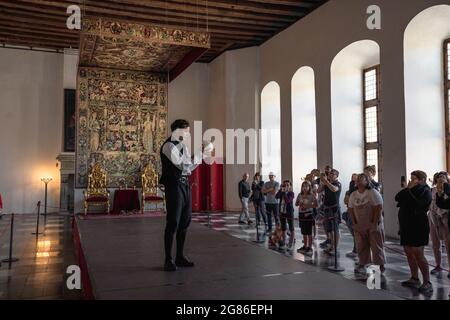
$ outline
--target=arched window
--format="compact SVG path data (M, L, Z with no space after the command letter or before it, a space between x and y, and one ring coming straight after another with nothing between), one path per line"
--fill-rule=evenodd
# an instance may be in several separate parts
M274 81L267 84L263 89L261 95L261 149L260 157L262 165L262 174L265 180L270 172L274 172L279 182L282 178L281 173L281 127L280 123L281 119L280 110L280 86Z
M352 173L361 173L367 162L372 164L379 155L376 143L380 142L376 133L376 142L372 131L376 129L373 124L375 109L370 109L377 105L378 96L376 91L379 85L375 89L373 82L378 83L379 78L375 69L367 69L380 64L380 46L372 40L362 40L350 44L338 53L331 64L331 100L332 124L333 167L340 171L339 179L346 190L351 178Z
M294 75L291 82L292 90L292 144L293 186L296 193L300 191L302 180L311 170L317 167L317 150L316 127L315 81L314 70L309 67L301 67Z
M444 91L445 111L446 118L445 116L446 122L446 150L447 166L447 170L450 170L450 39L447 39L444 43Z
M381 144L380 105L380 65L363 70L363 88L364 92L363 97L364 135L365 144L364 153L366 166L375 165L377 169L378 173L376 180L381 180L382 156Z
M443 82L443 68L444 63L443 44L450 36L450 5L440 5L431 7L423 11L413 18L405 30L404 45L405 108L407 173L419 169L427 172L428 176L432 176L435 172L445 169L448 156L446 154L446 129L447 125L445 120L448 116L445 107L445 96Z

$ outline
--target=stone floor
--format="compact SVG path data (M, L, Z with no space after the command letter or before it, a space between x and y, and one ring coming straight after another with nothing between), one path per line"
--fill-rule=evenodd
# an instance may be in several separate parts
M19 258L18 262L12 263L10 270L8 263L3 262L0 268L0 300L9 299L80 299L80 292L67 290L65 283L67 267L75 263L71 224L71 217L63 214L48 214L44 235L39 235L38 239L30 233L35 232L36 224L36 215L15 215L13 256ZM437 276L432 276L432 280L435 290L433 296L427 297L420 294L414 289L405 288L400 285L400 281L407 279L409 275L409 271L404 254L397 241L392 239L386 242L387 267L382 288L399 297L410 299L434 299L447 300L450 292L450 281L447 277L447 271ZM207 226L213 230L223 232L237 238L262 247L268 250L266 241L261 244L253 243L256 238L256 230L254 226L244 226L237 223L238 217L237 213L216 213L208 215L203 213L195 213L193 218L194 222ZM339 276L361 283L365 282L364 278L357 276L353 273L354 260L345 257L345 253L351 250L352 243L351 236L346 227L342 225L341 230L342 238L338 260L340 266L345 269ZM273 252L324 270L333 263L334 259L323 253L316 245L324 239L323 233L319 228L314 255L310 258L296 252ZM7 258L9 249L9 237L10 215L5 215L0 221L0 258ZM430 265L434 263L431 248L426 248L426 254ZM297 239L296 248L302 246L300 230L296 228ZM445 253L443 255L444 267L448 270ZM40 232L44 231L42 215ZM266 240L262 234L261 240Z
M185 252L187 256L195 262L195 268L180 268L175 272L167 272L163 271L164 251L163 237L165 222L165 217L143 217L137 214L134 218L85 220L77 217L76 221L79 232L92 286L94 297L99 300L121 299L134 300L267 300L396 300L401 299L384 290L369 290L365 284L350 280L317 267L288 258L232 236L226 233L213 230L198 223L194 223L190 226Z
M397 240L389 239L386 242L386 251L387 263L382 285L382 289L386 290L397 296L408 299L426 300L430 299L435 300L449 300L450 286L450 280L447 276L448 272L446 271L436 276L430 276L434 287L434 292L432 296L426 297L417 291L419 290L402 287L400 282L409 278L409 268L403 251ZM233 213L213 213L209 214L201 213L194 213L193 221L208 226L214 230L224 232L240 239L251 242L257 239L255 225L250 226L238 224L238 220L239 214ZM302 246L302 238L297 221L295 222L296 243L295 250L278 253L306 263L312 265L325 269L329 266L334 264L334 258L326 254L318 247L318 243L322 242L325 238L324 234L319 225L316 239L314 242L314 253L312 257L307 257L295 251ZM341 225L341 242L339 246L338 265L345 269L339 274L343 277L360 282L366 282L365 278L354 274L355 260L346 257L344 254L352 250L353 245L353 241L350 233L345 225ZM430 264L433 265L434 259L431 248L427 247L425 250L427 258ZM447 257L443 248L443 267L448 270ZM267 241L261 244L256 244L270 250L267 245ZM261 235L260 239L267 240L265 235ZM430 270L434 267L430 265Z
M14 220L13 257L19 258L19 261L12 263L10 270L8 262L2 262L0 269L0 300L11 299L34 299L59 300L80 299L80 292L76 290L71 291L66 288L66 268L75 263L71 224L71 216L62 214L48 214L44 229L44 216L40 217L40 232L45 232L37 237L31 234L36 231L36 214L16 214ZM9 254L10 223L11 215L4 215L0 221L0 255L1 259L7 258Z

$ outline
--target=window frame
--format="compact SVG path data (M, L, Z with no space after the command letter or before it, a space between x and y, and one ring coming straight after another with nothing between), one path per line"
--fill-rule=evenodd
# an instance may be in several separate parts
M381 136L382 138L381 122L380 91L381 83L381 65L380 64L364 69L362 73L363 77L362 81L363 91L363 99L362 103L363 113L363 120L364 142L364 166L367 166L367 154L368 150L378 150L378 163L377 167L378 175L378 182L382 183L382 170L383 166L382 145ZM367 141L366 114L366 110L372 107L377 107L377 142L373 142L369 143ZM376 98L371 100L366 101L366 73L371 71L376 69Z
M450 113L449 96L450 85L449 74L449 70L448 72L449 64L448 66L449 58L448 47L450 43L450 38L444 41L443 49L444 53L443 57L444 57L444 96L445 115L446 143L446 159L447 171L450 171L450 118L449 111Z

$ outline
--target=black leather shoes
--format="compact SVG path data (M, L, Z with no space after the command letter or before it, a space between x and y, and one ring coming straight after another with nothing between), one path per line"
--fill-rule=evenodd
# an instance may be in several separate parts
M181 267L193 267L194 265L194 263L190 261L185 257L181 257L183 258L177 258L175 261L176 266Z
M174 264L172 260L167 260L164 265L164 271L175 271L177 270L177 266Z

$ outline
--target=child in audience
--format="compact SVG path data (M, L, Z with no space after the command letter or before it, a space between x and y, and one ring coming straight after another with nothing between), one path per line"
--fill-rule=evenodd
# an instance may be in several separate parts
M318 197L319 199L318 189L319 185L316 180L315 178L315 174L317 174L317 169L315 169L311 171L311 173L306 176L305 180L310 182L311 183L311 187L312 193L317 201L317 207L313 209L313 221L314 219L313 228L313 239L315 239L317 234L317 225L316 221L319 215L318 213L318 209L320 205ZM318 174L320 174L320 170L319 172Z
M276 224L275 230L270 236L268 245L270 249L275 249L273 250L280 249L280 250L284 249L285 237L284 232L283 232L280 224Z
M295 195L291 188L291 184L289 180L285 180L281 186L281 188L276 195L276 199L279 199L279 207L281 228L283 232L283 238L286 239L286 235L287 227L289 227L289 238L288 249L291 249L295 240L294 217L294 211L293 202Z
M297 197L295 205L299 207L299 223L303 237L304 246L300 248L296 251L305 255L310 256L313 254L312 243L313 238L314 214L313 210L317 207L317 200L312 190L312 184L308 181L304 181L302 184L300 193Z

